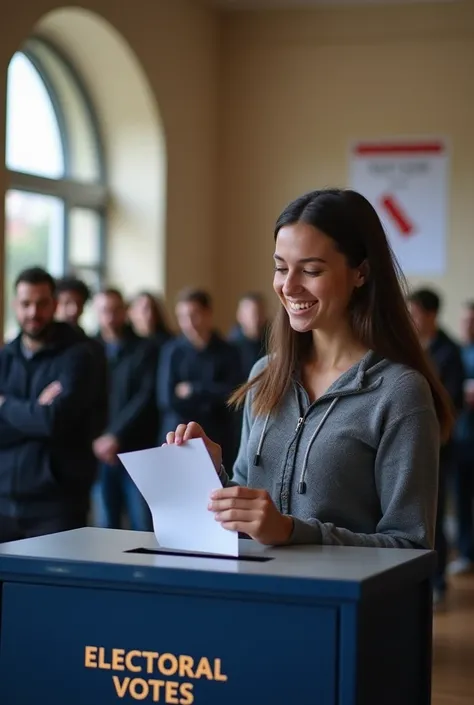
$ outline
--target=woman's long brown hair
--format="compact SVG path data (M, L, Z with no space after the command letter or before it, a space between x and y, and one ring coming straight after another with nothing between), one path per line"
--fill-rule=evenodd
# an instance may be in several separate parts
M155 330L152 332L159 332L171 336L172 332L167 322L163 304L161 300L150 292L146 290L143 290L137 293L133 299L132 304L141 298L147 298L152 308L155 324Z
M406 305L406 283L388 242L381 222L375 210L365 198L354 191L333 189L308 193L289 204L277 220L274 235L276 241L280 228L300 222L311 225L333 239L339 251L344 254L350 267L360 267L364 261L368 266L368 278L364 286L356 290L350 308L351 323L354 333L365 347L394 362L403 364L422 374L430 386L439 423L442 441L446 441L451 434L455 419L453 405L429 358L421 346ZM240 406L251 389L257 384L252 410L258 415L269 413L280 405L290 385L293 373L313 354L312 332L298 333L292 329L285 309L281 306L274 320L268 341L269 361L263 371L238 389L230 399L230 404Z

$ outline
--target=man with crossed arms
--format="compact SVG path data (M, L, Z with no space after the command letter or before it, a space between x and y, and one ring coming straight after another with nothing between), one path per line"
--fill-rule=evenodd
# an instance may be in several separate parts
M96 406L98 384L103 384L97 361L87 341L71 325L54 321L57 302L54 279L40 267L22 271L15 283L14 309L20 330L19 336L0 351L0 542L9 541L86 526L91 487L95 478L96 465L92 445L104 421L98 417Z

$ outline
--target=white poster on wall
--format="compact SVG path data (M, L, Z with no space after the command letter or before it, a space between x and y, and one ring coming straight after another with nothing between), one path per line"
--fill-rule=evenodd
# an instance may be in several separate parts
M382 221L394 253L405 275L443 275L446 268L446 240L448 197L448 146L444 139L417 140L360 141L351 145L349 186L365 196L373 205Z

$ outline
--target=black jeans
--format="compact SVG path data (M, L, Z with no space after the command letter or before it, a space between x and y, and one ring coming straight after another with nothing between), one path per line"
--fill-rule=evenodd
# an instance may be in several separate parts
M100 462L98 478L93 490L95 525L100 527L118 529L122 528L122 514L125 512L130 530L145 531L153 531L153 523L150 511L143 497L123 465L110 465Z
M447 494L449 477L452 473L455 457L453 444L449 443L448 445L444 446L440 454L439 475L438 493L437 514L435 532L435 543L434 548L437 553L437 568L434 580L434 587L443 593L447 589L446 576L446 570L448 554L448 546L444 526L446 514Z
M81 512L70 515L35 518L13 518L0 515L0 543L39 536L54 533L80 528L87 525L87 514Z
M471 448L465 448L460 445L458 449L454 474L454 496L458 528L457 539L457 545L459 556L470 561L474 561L474 455Z

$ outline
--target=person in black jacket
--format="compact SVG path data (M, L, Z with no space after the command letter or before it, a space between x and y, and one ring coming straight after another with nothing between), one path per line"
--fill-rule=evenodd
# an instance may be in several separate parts
M57 306L55 316L56 320L68 324L74 328L78 335L88 342L92 353L97 361L98 381L96 387L97 396L94 408L97 419L98 433L101 433L107 421L108 397L107 372L107 362L103 345L96 339L88 336L80 324L84 309L91 296L89 288L83 281L73 277L64 277L56 281Z
M0 541L15 540L80 527L86 525L90 494L95 475L96 466L91 444L98 430L98 418L94 408L98 378L97 365L89 347L82 337L69 325L54 321L56 303L55 281L47 272L39 268L31 268L21 273L16 280L14 306L20 330L19 336L0 351Z
M86 303L89 301L91 294L89 288L83 281L73 277L64 277L56 281L57 301L56 320L68 323L74 327L80 327L80 320L83 314Z
M455 410L459 413L463 410L465 371L460 346L451 339L439 325L439 315L441 307L441 297L430 289L419 289L409 296L409 308L422 345L428 353L438 373L440 379L450 396ZM454 438L440 448L439 484L437 516L435 540L435 549L438 554L438 564L434 587L434 604L442 602L447 591L446 572L448 549L444 528L446 508L448 478L454 468L455 456Z
M243 381L247 380L255 363L266 354L266 341L268 330L268 325L265 307L265 301L262 295L257 292L248 292L240 298L237 309L236 322L229 334L228 340L236 346L241 357Z
M237 349L225 340L214 330L212 304L209 294L202 290L187 289L179 295L176 310L176 315L182 335L167 343L163 348L160 360L157 385L157 398L162 421L159 442L163 444L167 432L173 430L181 423L185 424L193 420L203 425L222 447L228 467L232 467L236 452L235 413L228 408L227 402L232 392L242 380L241 364Z
M149 510L141 494L117 457L117 453L142 450L153 446L156 438L157 428L157 417L154 394L156 371L156 347L152 342L138 337L126 323L126 305L120 292L115 289L107 289L97 295L95 301L100 329L99 339L105 351L108 365L108 422L101 435L94 442L94 451L99 463L99 477L94 490L95 520L99 526L109 528L121 528L124 513L126 513L130 528L134 530L152 530L152 522Z
M246 383L256 362L266 354L267 340L269 329L266 313L264 297L257 292L248 292L240 298L237 308L236 321L229 334L228 341L235 346L239 353L241 363L242 383ZM243 406L234 412L234 421L237 449L239 444L243 420Z
M146 291L141 291L134 297L129 306L128 311L128 317L134 331L138 336L152 340L157 346L159 352L164 344L175 336L173 334L167 323L162 302L150 292Z

